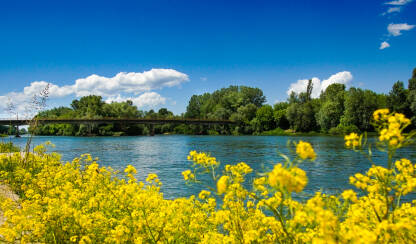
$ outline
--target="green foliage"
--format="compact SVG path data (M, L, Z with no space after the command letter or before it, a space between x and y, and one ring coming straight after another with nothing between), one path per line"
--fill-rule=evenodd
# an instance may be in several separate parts
M289 105L287 109L287 113L286 115L290 125L293 130L297 132L298 131L304 132L311 131L316 131L317 127L315 116L319 107L319 100L315 99L312 99L311 95L313 87L312 80L309 80L306 92L303 92L298 95L292 92L289 98Z
M321 105L319 111L316 116L316 120L322 131L326 132L332 128L336 127L339 123L342 116L344 112L345 92L345 84L333 84L328 86L326 90L321 95Z
M276 136L283 135L287 135L290 133L284 132L286 131L280 128L276 128L273 130L265 131L260 134L260 135L265 136Z
M212 93L206 93L202 95L193 95L190 100L185 115L186 118L214 119L223 120L231 120L237 122L236 126L227 128L226 126L213 126L214 128L209 129L205 128L195 127L189 126L190 132L193 134L212 134L214 129L216 134L249 134L258 127L253 127L253 124L258 125L254 120L256 116L257 109L261 107L266 100L262 91L258 88L254 88L243 86L231 86L227 88L223 88Z
M257 110L256 114L257 122L258 120L256 131L258 132L271 130L271 129L275 128L274 117L274 112L272 106L268 105L265 105L263 106Z
M37 116L39 118L58 118L62 119L79 118L174 118L173 113L165 108L161 108L157 113L152 110L145 112L138 110L136 106L130 100L122 102L105 103L100 96L89 95L71 103L71 108L65 107L60 107L40 112ZM71 124L49 124L45 125L40 125L35 128L30 128L35 134L42 135L82 136L95 135L109 136L132 135L144 135L149 134L149 130L142 125L116 124L83 124L79 125ZM174 126L170 124L166 125L158 125L153 129L157 133L164 133L174 131Z
M346 125L340 124L336 127L332 127L334 128L329 129L328 133L332 135L344 135L352 133L356 133L360 132L360 131L357 126L353 125Z
M411 118L413 127L416 127L416 85L416 67L413 71L413 74L411 79L409 79L408 84L408 95L407 100L411 114Z
M273 108L274 109L274 113L273 115L275 123L278 128L284 129L288 129L289 127L289 122L286 115L288 106L289 104L286 102L278 102L280 103L276 103Z
M392 111L405 114L407 116L409 116L410 112L410 108L409 103L407 97L408 97L408 93L409 91L404 88L404 86L403 82L399 81L397 81L393 86L387 98L387 102L388 108Z
M215 134L223 135L258 134L264 134L263 132L279 133L283 130L299 133L308 132L321 132L333 134L342 134L361 131L373 131L371 114L377 109L389 107L391 111L403 113L412 120L413 128L416 128L416 69L414 69L412 76L409 80L408 89L405 88L403 82L397 81L388 95L376 93L372 91L352 87L347 90L344 84L331 84L321 94L319 98L312 98L313 84L311 79L307 84L306 91L299 94L292 93L286 102L279 102L272 106L264 104L266 99L261 89L244 86L232 86L199 95L193 95L190 99L184 114L176 115L164 108L158 110L140 111L133 105L132 101L105 103L100 96L91 95L73 101L70 108L66 107L60 107L45 111L38 114L38 118L101 118L105 117L118 118L149 118L153 119L174 118L201 119L230 120L236 123L232 125L175 125L171 124L155 125L151 128L145 125L114 124L72 125L46 125L40 126L33 132L43 135L104 135L109 136L117 134L133 135L162 134L196 134L200 135ZM14 128L0 127L0 133L14 134Z
M0 153L7 153L16 152L20 152L20 148L16 146L11 142L0 142Z
M345 126L350 125L354 125L358 127L362 131L371 131L373 130L371 122L372 113L379 108L381 108L380 103L381 99L379 95L372 91L368 90L364 90L357 88L350 88L346 96L345 101L345 109L344 114L341 119L341 123Z

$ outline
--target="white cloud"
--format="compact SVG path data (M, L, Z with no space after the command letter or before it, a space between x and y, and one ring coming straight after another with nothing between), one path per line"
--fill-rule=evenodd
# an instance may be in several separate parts
M393 5L400 6L405 5L411 2L413 0L393 0L395 1L386 2L385 4L389 5Z
M390 45L388 42L384 41L385 42L382 42L379 49L382 50L391 46Z
M400 12L401 11L401 7L390 7L389 9L388 7L387 13L388 13L391 14L389 13Z
M311 95L314 99L315 98L319 97L322 91L325 91L328 86L332 84L337 83L348 85L352 80L353 78L352 74L348 71L342 71L344 72L339 72L331 76L327 79L322 81L318 78L316 77L312 78L313 89ZM287 92L288 96L289 95L293 92L292 91L298 94L302 92L305 92L307 87L308 81L307 79L303 80L299 80L295 83L292 83L289 88Z
M139 97L132 99L133 102L138 108L147 107L151 108L162 105L166 103L166 98L163 97L159 94L155 92L148 92L141 94Z
M121 95L113 96L115 97L110 97L105 100L106 103L117 102L121 102L129 100L133 102L133 104L137 106L139 108L154 108L165 104L167 99L159 94L155 92L146 92L137 97L122 97Z
M122 98L122 94L142 94L135 98L130 99L139 107L152 107L165 104L166 99L157 93L149 91L169 87L177 86L185 82L189 81L188 75L172 69L152 69L144 72L121 72L112 77L105 77L94 74L87 77L78 79L71 85L61 86L51 83L49 85L49 98L60 98L72 95L79 97L93 94L102 96L109 101L123 101L127 99ZM10 92L4 95L0 95L0 109L6 110L8 101L11 100L16 107L19 114L23 114L30 106L33 96L39 94L48 84L46 81L34 81L28 86L24 87L22 92Z
M412 29L416 26L414 25L409 25L406 23L398 24L394 24L392 23L388 25L387 29L390 35L397 36L401 35L402 34L401 31L407 31Z
M49 97L53 98L64 97L69 95L73 93L73 89L72 86L64 86L60 87L57 85L50 83L49 84ZM41 91L45 89L48 84L48 82L44 81L34 81L28 86L23 88L23 94L29 97L33 97L33 95L39 94Z
M74 92L77 97L92 94L106 96L110 96L116 93L124 92L138 94L147 91L180 85L181 83L189 81L189 77L185 74L172 69L153 69L140 73L132 72L128 73L124 72L119 73L113 77L105 77L94 74L85 78L77 79L73 87Z
M401 6L397 7L389 7L387 11L381 14L384 16L388 14L396 13L397 11L397 13L401 11Z
M308 79L302 79L304 80L299 80L295 83L290 84L290 86L287 92L288 96L289 95L293 92L292 91L298 94L302 92L305 92L307 87L308 81ZM312 80L313 88L312 93L312 97L318 97L320 93L320 89L321 83L319 78L315 77L313 77Z

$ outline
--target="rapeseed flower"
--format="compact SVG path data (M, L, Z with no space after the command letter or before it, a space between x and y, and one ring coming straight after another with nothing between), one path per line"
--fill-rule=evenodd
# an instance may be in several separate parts
M306 159L315 160L316 158L316 154L313 148L310 143L302 141L299 141L296 145L296 152L299 157L304 160Z

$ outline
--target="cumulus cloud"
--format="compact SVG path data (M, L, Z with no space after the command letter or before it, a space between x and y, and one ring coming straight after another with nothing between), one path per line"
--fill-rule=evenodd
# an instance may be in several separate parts
M388 25L387 29L390 35L397 36L401 35L402 34L401 31L407 31L412 29L416 26L414 25L409 25L406 23L398 24L394 24L392 23Z
M120 99L124 100L121 95L126 94L142 95L130 99L139 107L152 107L166 103L166 99L157 93L149 91L170 87L177 86L185 82L189 81L189 76L173 69L152 69L144 72L121 72L112 77L107 77L94 74L87 77L78 79L72 85L59 86L55 84L44 81L34 81L28 86L24 87L22 92L11 92L4 95L0 95L0 109L6 109L9 99L16 106L16 110L22 113L30 104L33 96L39 94L49 83L49 98L60 98L72 95L79 97L93 94L102 96L108 100Z
M352 80L353 78L352 74L348 71L343 71L330 76L328 79L322 81L318 78L313 76L312 80L313 88L311 96L314 98L316 98L320 96L321 92L325 91L328 86L332 84L337 83L348 85ZM303 80L298 80L297 82L290 84L290 86L287 92L288 96L289 95L293 92L297 93L298 94L302 92L305 92L307 87L308 82L308 78Z
M147 91L180 85L181 83L189 81L188 75L172 69L153 69L151 70L140 73L132 72L129 73L121 72L112 77L105 77L94 74L85 78L77 79L72 88L77 97L92 94L105 96L109 96L113 94L122 92L138 94Z
M297 93L298 94L302 92L305 92L307 87L308 81L308 79L301 79L303 80L299 80L295 83L290 84L290 86L287 92L288 96L289 95L293 92ZM316 77L313 77L312 80L313 89L312 92L312 97L318 97L320 93L320 89L321 83L320 79Z
M407 4L411 2L413 0L396 0L388 2L387 2L384 4L391 5L402 6Z
M43 81L34 81L28 86L23 88L23 95L27 96L28 97L32 97L35 95L40 93L49 83L49 94L51 98L64 97L72 94L73 92L72 87L70 86L64 86L60 87L57 85Z
M132 100L135 105L140 108L145 107L149 107L151 108L162 105L166 103L166 98L163 97L159 94L155 92L146 92L137 97Z
M385 42L382 42L379 49L382 50L391 46L390 45L388 42L384 41Z
M115 97L110 97L105 100L106 103L117 102L121 102L129 100L133 102L133 104L137 106L139 108L154 108L158 106L164 105L166 102L166 98L155 92L146 92L137 97L123 97L119 95Z

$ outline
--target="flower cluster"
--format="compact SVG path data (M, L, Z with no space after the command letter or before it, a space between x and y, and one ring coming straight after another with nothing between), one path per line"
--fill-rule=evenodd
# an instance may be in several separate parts
M344 137L345 141L345 146L349 148L355 148L361 146L361 142L362 138L356 133L352 133L348 135L347 135Z
M296 165L304 159L316 159L315 151L309 143L300 141L296 146L297 158L291 159L284 155L285 163L276 163L269 172L257 172L257 177L246 180L254 174L249 165L242 162L235 165L226 165L221 173L217 172L220 162L204 153L191 152L188 158L192 163L192 170L187 170L182 173L186 182L206 184L208 189L200 191L199 195L169 200L164 198L160 190L160 181L156 174L149 174L145 182L138 181L135 177L137 170L132 166L127 166L122 177L119 172L107 167L100 167L92 157L87 154L63 164L58 153L48 153L42 145L24 158L19 152L9 156L0 154L0 183L9 185L21 198L16 201L0 196L0 210L6 219L0 226L0 242L13 243L412 243L416 238L416 200L403 202L401 197L416 192L416 165L407 159L393 160L393 155L412 135L403 135L402 130L407 120L399 114L390 114L388 110L379 110L374 113L374 120L380 122L381 129L399 128L400 134L405 137L404 141L391 145L392 138L398 138L397 133L387 141L382 136L378 143L388 146L387 157L389 162L386 168L375 164L364 174L358 173L350 177L350 182L359 192L349 189L338 195L329 195L318 192L305 201L298 201L294 196L302 193L308 181L307 173ZM354 148L359 137L355 134L346 137L346 146ZM195 181L198 174L206 174L213 177L211 182Z
M381 109L373 112L374 125L379 132L379 141L384 142L393 147L399 146L407 140L406 135L403 134L403 130L412 122L402 114L398 113L389 113L389 109Z
M308 181L306 174L306 172L301 169L297 167L293 167L287 168L283 167L282 164L276 164L273 170L269 173L268 178L268 182L271 187L278 188L283 188L290 192L301 192L306 185Z
M296 152L299 156L300 158L304 160L306 159L315 160L316 158L316 154L313 149L310 143L302 141L299 141L296 146Z

